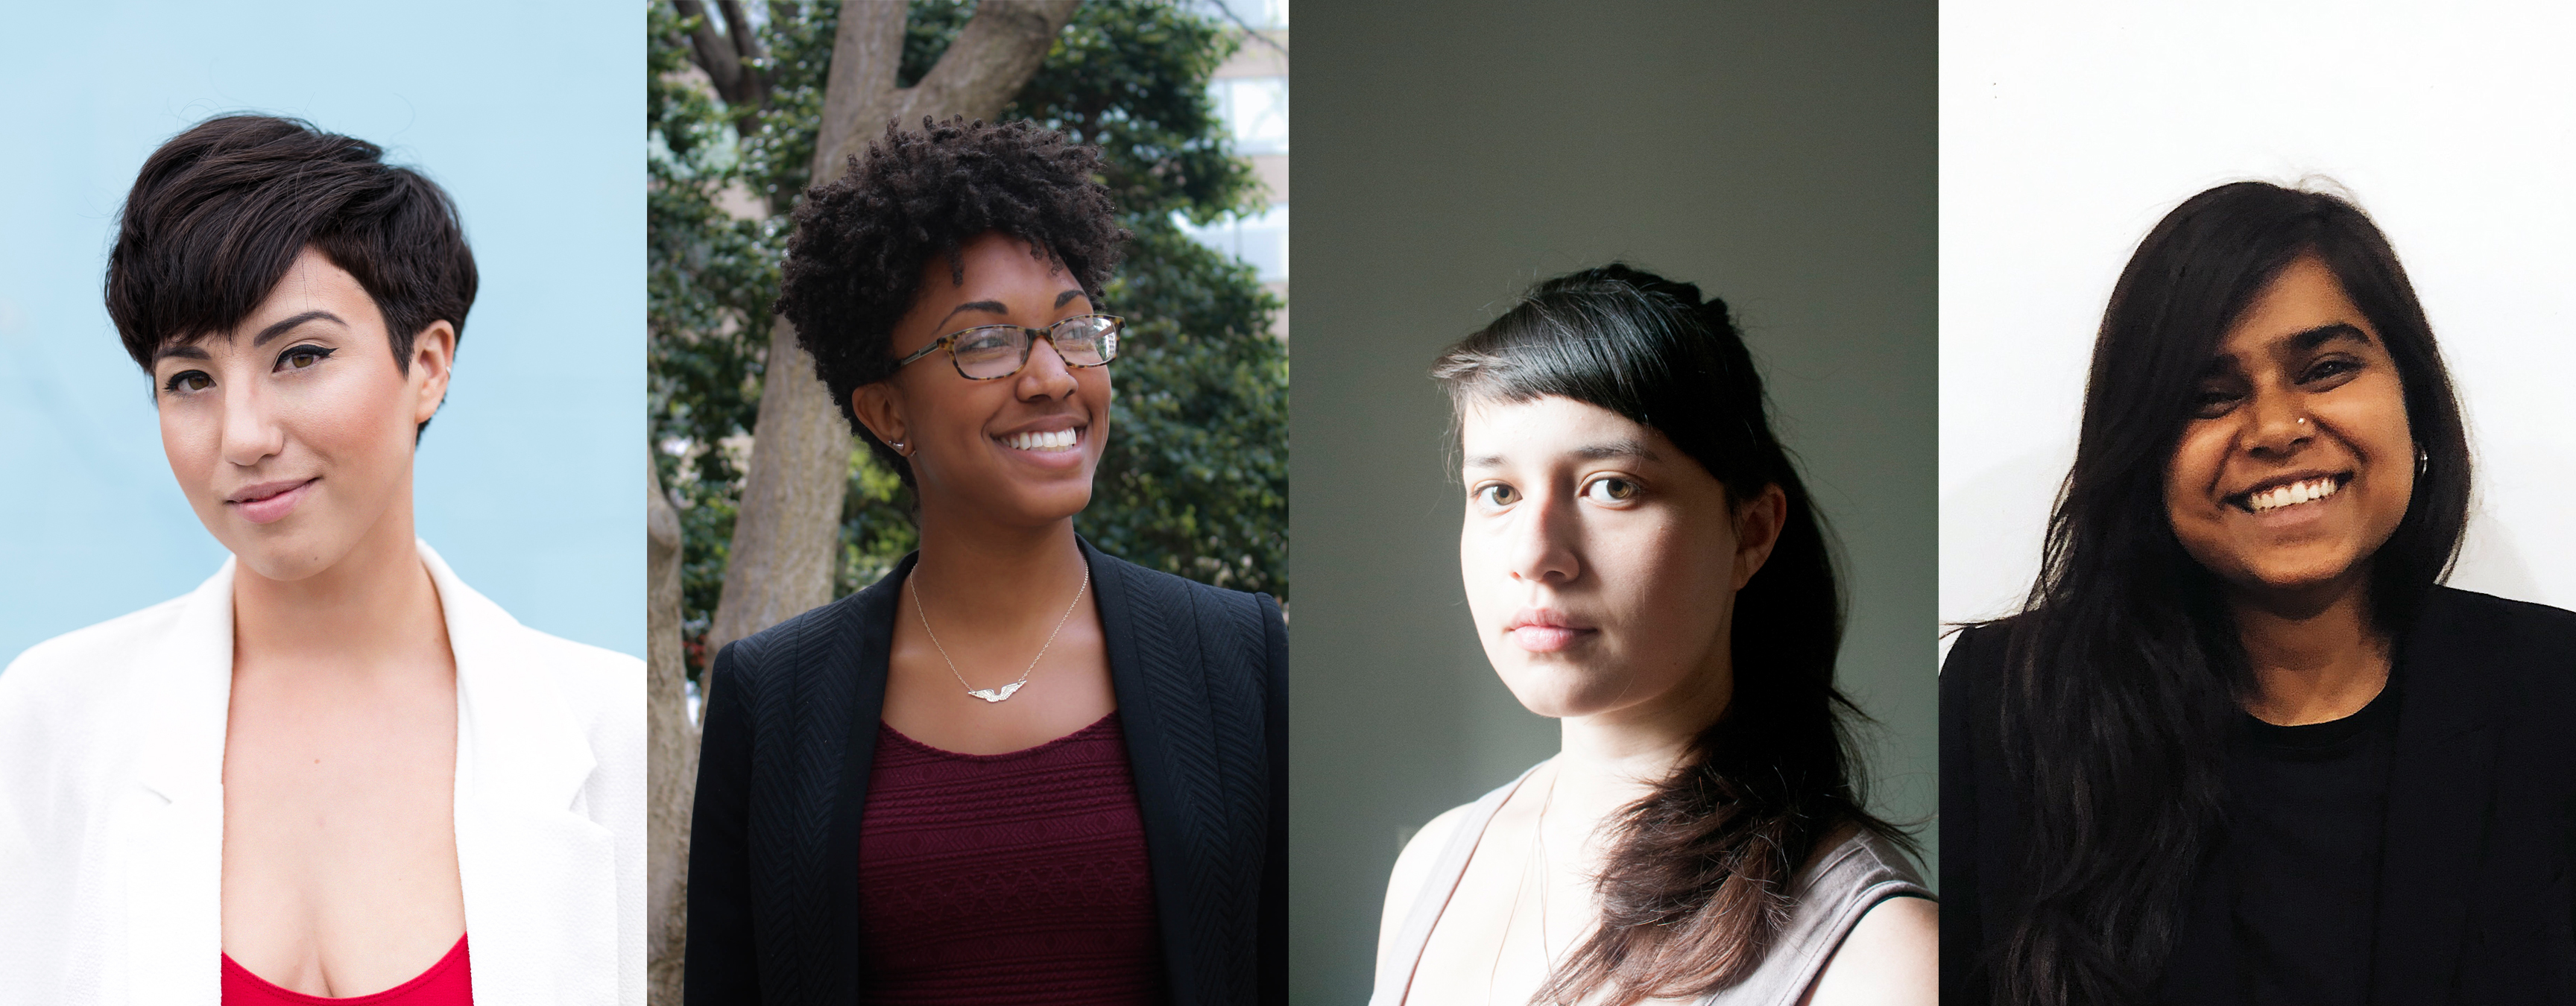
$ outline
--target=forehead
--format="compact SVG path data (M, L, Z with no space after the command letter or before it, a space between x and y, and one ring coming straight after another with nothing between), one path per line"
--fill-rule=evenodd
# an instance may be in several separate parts
M162 340L161 353L177 347L203 347L210 343L226 349L243 346L272 325L314 311L326 312L353 327L372 332L383 328L382 316L373 299L358 280L319 251L309 247L303 250L259 303L230 328L173 335Z
M2222 339L2220 353L2233 356L2265 353L2298 336L2332 325L2350 325L2378 342L2378 334L2323 261L2312 255L2303 255L2285 267L2256 296Z
M1042 291L1036 295L1051 298L1062 289L1077 286L1057 259L1031 243L997 233L987 233L960 247L953 257L938 253L925 262L915 298L919 307L989 299L1015 292Z
M1540 464L1624 456L1654 461L1672 453L1660 432L1603 407L1553 395L1524 401L1484 398L1471 400L1459 414L1463 462L1467 469L1513 465Z

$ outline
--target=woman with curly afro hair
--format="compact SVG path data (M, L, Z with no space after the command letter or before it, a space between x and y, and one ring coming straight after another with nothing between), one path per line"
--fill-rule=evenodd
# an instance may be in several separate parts
M920 548L874 586L724 647L713 664L693 825L686 981L691 1003L870 1002L1239 1003L1285 999L1285 626L1275 601L1154 572L1098 552L1074 530L1110 431L1111 371L1126 324L1102 300L1124 243L1096 150L1034 124L923 120L919 131L890 127L839 180L810 189L797 210L778 304L855 433L916 493Z

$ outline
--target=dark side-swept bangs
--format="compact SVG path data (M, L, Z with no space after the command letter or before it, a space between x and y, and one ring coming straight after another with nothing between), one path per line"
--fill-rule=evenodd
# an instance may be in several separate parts
M414 169L384 163L382 148L366 141L322 131L302 120L260 115L224 115L203 121L165 142L144 164L125 202L106 277L105 302L128 354L146 370L162 347L226 334L248 317L279 283L303 248L312 247L355 278L382 313L395 362L406 372L416 334L438 320L447 320L460 336L478 287L477 269L453 202L444 190Z

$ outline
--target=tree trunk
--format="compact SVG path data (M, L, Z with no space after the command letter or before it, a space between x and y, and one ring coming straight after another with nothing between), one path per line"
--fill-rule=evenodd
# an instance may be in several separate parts
M786 320L776 318L755 430L755 442L728 555L725 580L707 640L707 653L831 600L842 506L853 450L852 433ZM1080 0L984 0L956 41L916 87L897 88L907 4L896 2L845 3L839 20L811 176L817 185L838 178L849 161L892 122L956 115L990 120L1035 73ZM650 749L648 986L652 1003L678 1006L684 953L688 830L696 770L697 730L685 712L679 644L679 526L655 476L648 505ZM722 683L708 677L701 692L709 696Z
M648 792L647 903L648 1001L675 1006L681 1002L681 952L685 935L685 882L690 818L698 749L698 732L687 713L679 612L681 589L681 532L677 514L662 489L648 448L647 554L648 558L647 725Z

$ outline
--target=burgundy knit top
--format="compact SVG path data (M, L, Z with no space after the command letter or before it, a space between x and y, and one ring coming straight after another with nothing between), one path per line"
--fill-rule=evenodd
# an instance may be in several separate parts
M1117 716L1113 713L1081 730L1030 749L998 755L970 755L935 749L881 724L862 818L859 848L864 1001L873 1004L1144 1004L1164 1001L1160 942L1139 805Z

